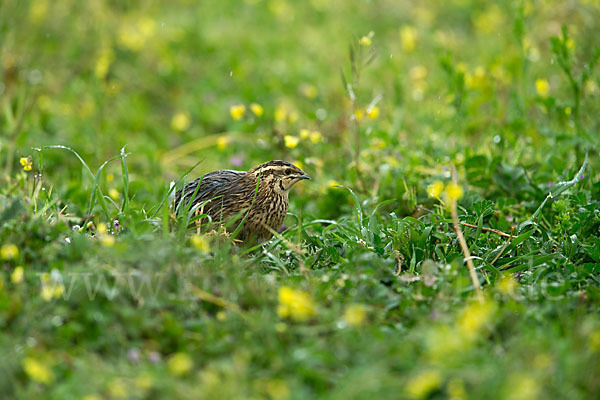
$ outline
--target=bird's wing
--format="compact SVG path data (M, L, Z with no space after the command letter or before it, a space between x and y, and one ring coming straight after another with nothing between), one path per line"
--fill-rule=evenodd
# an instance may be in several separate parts
M206 174L187 184L183 190L183 196L186 203L193 199L194 203L210 200L220 196L222 197L228 193L232 193L232 189L239 183L240 178L246 174L246 171L224 170L211 172ZM179 191L176 196L175 203L178 207L181 199L182 191Z

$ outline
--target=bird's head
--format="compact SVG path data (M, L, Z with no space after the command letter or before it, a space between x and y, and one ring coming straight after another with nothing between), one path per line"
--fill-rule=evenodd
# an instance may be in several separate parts
M263 183L269 186L276 192L288 192L294 184L301 180L310 179L312 178L299 168L290 163L283 161L276 160L274 161L269 161L251 169L248 173L253 175Z

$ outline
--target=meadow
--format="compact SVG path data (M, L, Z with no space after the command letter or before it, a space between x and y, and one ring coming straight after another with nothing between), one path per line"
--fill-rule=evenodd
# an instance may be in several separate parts
M0 399L487 399L598 398L600 391L600 91L600 2L596 0L433 1L383 0L222 0L218 2L183 0L1 0L0 5ZM293 162L313 177L293 187L285 229L265 244L237 245L226 232L188 229L190 215L176 215L169 203L171 181L177 186L218 168L245 170L274 158Z

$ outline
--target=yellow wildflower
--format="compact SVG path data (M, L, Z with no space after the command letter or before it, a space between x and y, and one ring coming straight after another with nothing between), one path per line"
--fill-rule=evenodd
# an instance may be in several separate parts
M116 201L117 200L119 199L120 195L119 191L115 188L110 188L108 193L110 197L111 198Z
M108 231L107 230L106 224L100 222L97 228L97 232L100 234L104 234Z
M537 92L540 97L545 98L549 95L550 87L549 82L545 79L537 79L535 83L536 90Z
M114 246L115 242L115 237L109 234L103 234L101 235L100 236L100 241L102 245L106 247L110 247Z
M318 93L318 89L313 85L309 84L303 84L300 89L300 90L302 94L303 95L309 99L313 99L317 97Z
M285 135L284 138L284 142L285 146L289 148L296 148L300 140L298 137L290 135Z
M282 106L278 106L275 111L274 118L276 122L280 122L284 121L287 115L287 110Z
M538 381L532 376L526 373L516 373L516 372L509 376L505 388L507 394L503 397L508 400L526 400L538 398L540 387Z
M371 119L376 119L379 115L379 113L380 111L378 106L374 105L374 106L368 108L367 111L367 116Z
M344 317L343 318L346 323L351 326L358 326L363 324L365 320L367 315L367 311L365 306L360 304L350 304L346 309L344 313Z
M202 253L206 253L210 252L210 244L208 240L205 236L195 234L191 236L190 241L191 243L198 251Z
M220 311L216 313L216 318L217 320L222 322L226 320L227 318L227 313L224 311Z
M512 276L511 274L505 274L500 280L497 285L498 290L503 294L509 296L513 295L516 293L517 285L518 285L516 281Z
M600 350L600 329L594 330L596 331L591 332L588 338L589 345L592 351L596 351Z
M106 175L106 179L107 183L111 183L113 182L115 178L113 173L109 173Z
M303 140L308 139L310 136L310 130L306 129L301 129L299 132L300 138Z
M48 10L49 0L36 0L30 4L29 15L30 19L35 23L38 23L45 19Z
M571 107L567 106L568 107L565 107L564 111L565 115L569 116L570 114L571 116L572 111Z
M11 277L11 282L15 283L16 284L20 283L23 281L24 273L24 268L21 266L17 266L12 273L10 279Z
M427 370L420 373L407 382L406 389L408 396L412 398L419 399L427 398L432 392L439 388L442 382L442 378L439 372L435 370Z
M417 36L417 29L411 26L406 26L402 28L400 33L402 46L405 51L410 52L414 50L416 46Z
M323 139L323 138L322 134L318 131L311 131L310 134L310 141L315 144L316 144L322 141Z
M81 398L81 400L102 400L102 398L100 396L93 394L89 395L86 395Z
M457 321L457 327L460 334L464 339L471 340L475 339L482 329L490 323L495 309L495 304L489 301L486 301L482 303L474 302L466 306L462 311Z
M19 251L16 245L8 243L9 244L4 244L0 249L0 255L3 260L9 260L14 259L19 255Z
M154 381L153 376L146 372L141 374L137 377L135 381L135 385L139 388L145 390L151 389L154 385Z
M354 114L355 119L360 122L363 119L364 115L364 111L361 109L357 109Z
M264 111L263 107L259 104L257 103L254 103L250 104L250 109L257 117L261 117L263 115Z
M296 160L291 163L296 166L300 169L303 169L304 165L303 164L300 160Z
M23 170L27 172L31 171L32 169L32 162L30 157L21 157L20 159L20 163L23 167Z
M364 36L359 39L359 44L362 46L370 46L372 42L370 37L366 36Z
M291 124L295 123L298 120L299 116L297 112L295 111L293 111L289 113L288 118L288 122Z
M446 187L446 193L448 197L451 201L454 200L459 200L463 195L463 191L462 187L457 184L450 182Z
M172 375L177 376L183 376L188 374L191 370L193 366L193 362L191 358L186 354L181 352L175 354L168 360L167 365L169 371Z
M109 47L104 47L101 51L96 62L95 69L95 73L96 77L100 79L104 79L107 75L111 65L115 58L114 51Z
M22 362L22 367L27 376L32 380L39 383L48 384L54 380L54 376L52 372L46 365L39 361L35 359L30 357L26 357Z
M127 398L127 388L125 384L122 379L118 378L117 378L110 381L108 387L111 397L111 398L122 399Z
M331 188L336 188L341 184L337 181L335 180L330 180L328 183L328 187Z
M449 399L456 400L463 400L467 398L465 386L463 380L459 379L453 379L448 382L447 387L447 394Z
M444 187L444 185L442 181L436 180L427 187L427 192L430 197L439 198L443 191Z
M220 136L217 140L217 146L218 150L223 151L226 149L229 144L229 138L226 136Z
M234 105L230 107L230 114L234 120L239 120L244 116L246 109L246 107L242 104L237 104L239 105Z
M188 129L191 123L190 117L189 113L185 112L177 112L172 118L171 122L171 126L173 130L177 131L182 132Z
M278 294L279 302L277 312L280 317L293 319L297 321L306 321L315 315L316 311L316 307L311 297L307 293L293 289L284 285L283 287L279 288Z
M270 398L275 399L288 399L290 396L290 390L286 382L280 379L271 379L266 382L266 391Z
M574 39L572 38L568 38L565 43L566 47L570 50L572 50L576 47L576 43Z

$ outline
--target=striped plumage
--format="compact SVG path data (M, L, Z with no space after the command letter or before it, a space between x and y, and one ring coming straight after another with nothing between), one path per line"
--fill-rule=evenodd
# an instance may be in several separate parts
M246 241L253 239L261 241L271 238L272 234L268 228L277 231L282 225L288 210L288 193L292 186L299 181L311 178L299 168L287 162L277 160L267 162L247 171L221 170L208 173L191 182L184 187L182 200L182 190L176 193L175 203L178 208L191 201L195 204L207 202L201 209L200 213L209 215L213 222L225 224L232 218L237 216L241 218L229 227L230 231L235 229L247 211L248 214L237 238ZM196 190L195 198L191 198Z

